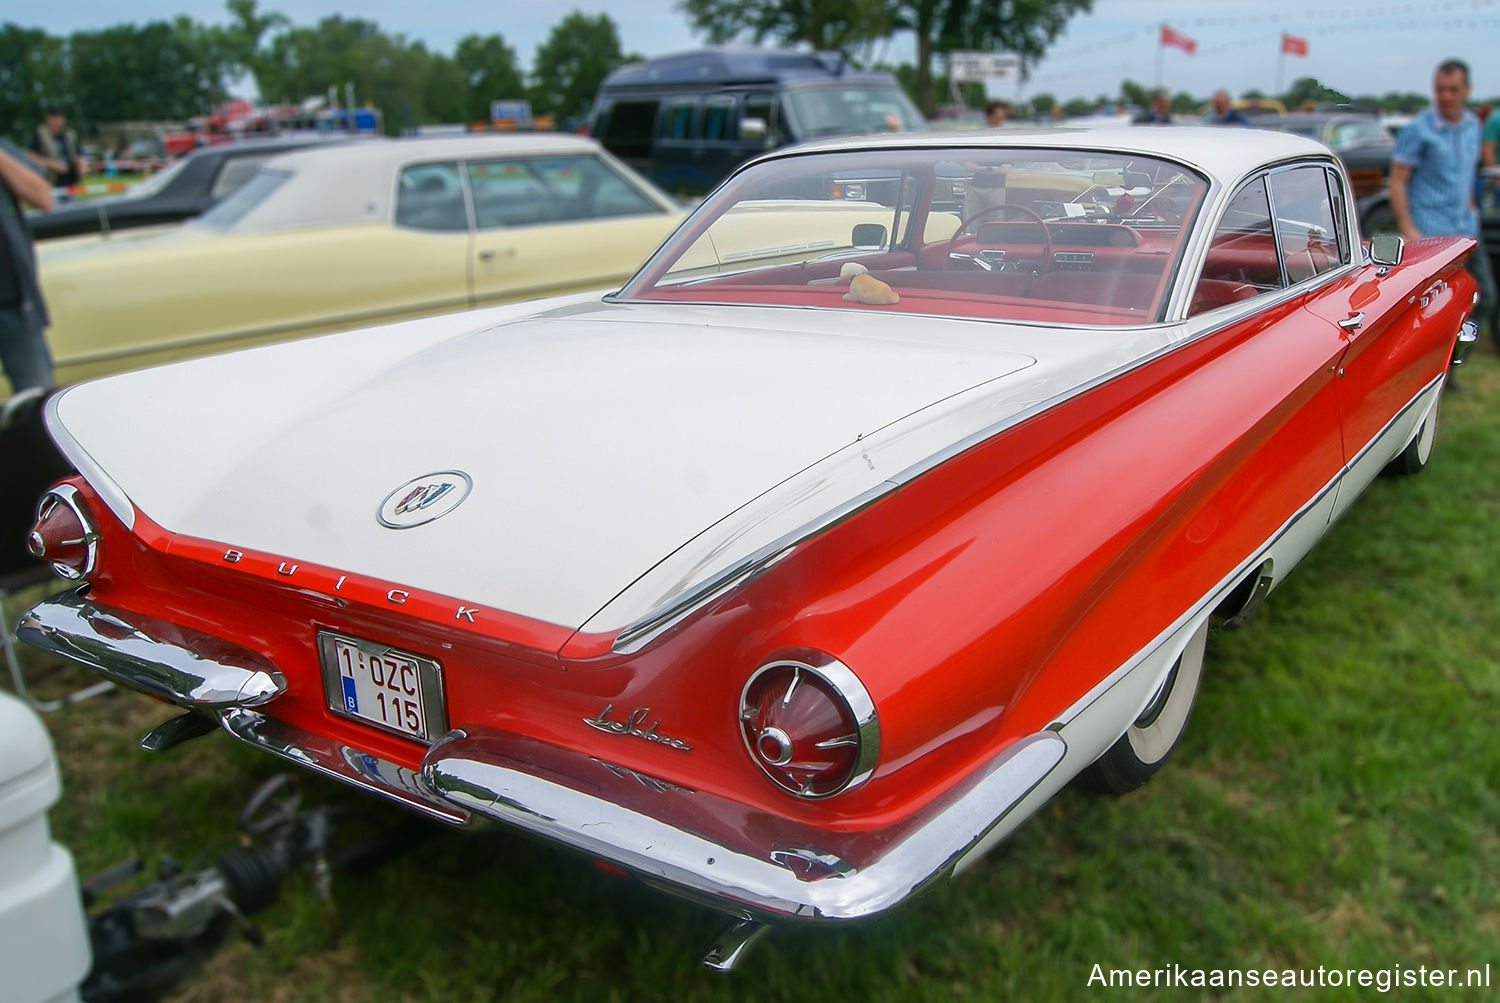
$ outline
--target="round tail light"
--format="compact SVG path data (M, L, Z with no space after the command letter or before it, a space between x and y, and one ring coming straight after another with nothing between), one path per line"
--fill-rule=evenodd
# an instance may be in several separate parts
M856 786L871 776L879 751L879 726L872 699L852 671L835 659L778 659L755 670L743 689L740 708L740 727L748 752L762 771L780 787L802 798L826 798Z
M97 564L100 538L94 520L89 514L80 492L70 484L60 484L49 490L40 500L35 521L27 539L27 547L32 556L49 563L54 572L65 579L79 580L92 573Z

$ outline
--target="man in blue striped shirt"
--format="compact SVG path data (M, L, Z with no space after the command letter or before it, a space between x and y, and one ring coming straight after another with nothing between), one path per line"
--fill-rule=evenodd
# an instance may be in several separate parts
M1427 236L1456 235L1480 238L1478 209L1473 199L1474 179L1480 151L1479 121L1465 106L1470 90L1469 69L1463 61L1449 59L1438 66L1433 81L1434 103L1402 129L1397 139L1390 175L1390 203L1401 235L1408 241ZM1500 348L1500 331L1495 328L1496 287L1486 252L1481 244L1468 258L1467 266L1479 285L1480 301L1475 315L1487 325Z

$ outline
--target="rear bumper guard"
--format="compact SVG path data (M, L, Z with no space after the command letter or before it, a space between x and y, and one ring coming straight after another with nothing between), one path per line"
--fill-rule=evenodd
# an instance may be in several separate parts
M256 707L277 698L287 687L283 675L265 658L229 641L152 617L96 604L74 592L42 601L23 616L16 630L16 638L49 652L93 668L115 682L190 709L215 710L232 707Z

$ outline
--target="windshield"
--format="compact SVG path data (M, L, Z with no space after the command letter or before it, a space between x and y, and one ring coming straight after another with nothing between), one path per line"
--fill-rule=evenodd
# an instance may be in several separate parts
M249 213L264 202L292 176L290 172L277 170L261 169L239 188L198 218L201 224L220 230L227 230L232 228Z
M918 130L925 128L925 120L912 103L898 87L850 84L797 89L786 92L789 113L798 137L804 140L826 135Z
M1201 177L1178 164L1144 156L987 146L970 148L878 150L786 157L756 165L733 178L704 204L620 294L625 298L680 302L862 309L994 319L1101 325L1137 324L1159 320L1181 250L1208 187Z

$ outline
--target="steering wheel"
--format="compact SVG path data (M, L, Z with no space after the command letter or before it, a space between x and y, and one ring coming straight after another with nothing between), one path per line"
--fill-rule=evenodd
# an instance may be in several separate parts
M1023 213L1036 221L1042 234L1042 259L1035 274L1039 277L1047 271L1052 258L1050 234L1044 220L1039 214L1023 205L1008 203L1002 203L982 208L961 221L958 228L948 241L943 258L943 270L947 270L957 240L969 229L970 225L983 217L996 212L1009 210ZM977 256L968 256L970 260L979 260Z

